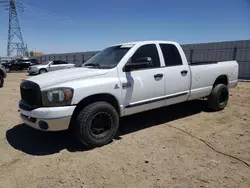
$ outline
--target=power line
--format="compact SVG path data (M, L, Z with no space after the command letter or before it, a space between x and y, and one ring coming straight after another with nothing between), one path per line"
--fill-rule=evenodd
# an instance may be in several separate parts
M22 2L23 9L25 13L30 14L36 16L41 16L39 17L43 18L59 22L66 24L72 24L73 22L69 17L63 16L46 11L43 10L33 6L27 4Z
M13 55L15 50L17 56L24 56L28 55L28 51L27 46L24 45L23 36L22 38L21 28L19 23L18 14L24 12L35 16L39 16L43 18L51 20L65 24L72 24L73 22L69 17L63 16L57 14L53 14L49 12L29 5L25 3L23 3L23 0L0 0L0 7L2 7L9 12L9 18L8 35L7 56L9 56Z
M18 17L17 10L18 7L22 7L22 3L21 2L17 2L14 0L3 0L5 1L0 1L0 5L4 7L5 7L5 9L9 11L9 16L8 35L7 54L7 56L13 56L14 54L14 52L16 52L15 56L27 56L28 54L27 46L24 45L24 43L22 35Z
M29 6L31 5L23 4L26 9L33 11L42 15L46 15L52 18L64 21L69 23L73 23L73 22L69 17L57 15L58 14L54 14L47 11L45 11L41 9L39 9L35 7Z

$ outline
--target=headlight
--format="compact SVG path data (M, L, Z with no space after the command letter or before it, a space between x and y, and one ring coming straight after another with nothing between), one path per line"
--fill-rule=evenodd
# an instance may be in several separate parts
M73 89L71 88L53 88L55 89L45 90L47 91L42 91L42 96L43 106L47 107L50 106L50 107L55 106L64 106L71 105L71 103L73 95Z

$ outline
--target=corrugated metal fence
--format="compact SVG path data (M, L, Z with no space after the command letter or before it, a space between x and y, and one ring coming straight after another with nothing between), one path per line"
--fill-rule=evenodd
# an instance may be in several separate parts
M250 40L243 40L239 41L217 42L213 43L191 44L182 45L182 46L189 62L206 61L220 61L237 60L239 64L239 79L246 79L250 80ZM35 57L42 62L48 60L62 60L79 65L86 61L99 51L93 51L91 52L65 53L63 54L51 54Z
M77 65L81 65L81 64L89 59L99 51L94 51L96 52L83 52L73 53L57 54L53 54L45 55L37 57L36 58L42 62L50 60L61 60L65 61L69 63L73 63Z
M242 79L246 79L250 80L250 40L244 40L242 41L221 42L215 43L191 44L186 45L182 45L183 48L187 57L188 61L192 62L203 61L221 61L236 60L239 64L239 78Z

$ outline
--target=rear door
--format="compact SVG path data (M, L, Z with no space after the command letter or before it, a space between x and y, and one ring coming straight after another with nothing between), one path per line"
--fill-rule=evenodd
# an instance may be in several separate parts
M187 100L189 96L190 84L191 73L190 72L189 66L188 64L184 65L179 52L179 51L175 45L174 44L160 43L160 46L165 64L166 68L164 69L165 73L165 85L166 101L166 105L168 105L182 102Z
M64 69L71 68L71 65L64 61L60 61L61 67L60 65L60 69Z

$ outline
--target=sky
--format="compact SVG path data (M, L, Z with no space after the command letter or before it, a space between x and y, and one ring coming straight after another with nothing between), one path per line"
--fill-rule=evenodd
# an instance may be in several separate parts
M175 41L183 44L224 41L233 40L243 40L250 39L250 0L125 0L123 1L115 0L15 0L23 3L19 7L18 15L24 41L28 46L28 51L40 51L46 54L51 53L79 52L86 51L100 50L110 45L123 42L146 40L166 40ZM8 13L0 3L0 56L5 56L6 54L8 31ZM22 8L25 12L20 12Z

